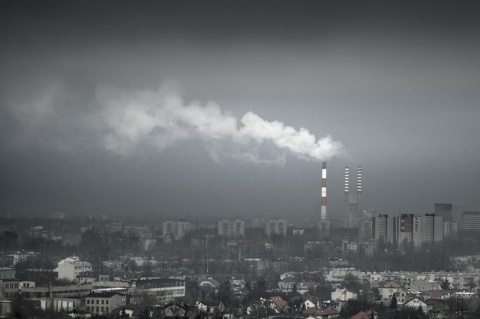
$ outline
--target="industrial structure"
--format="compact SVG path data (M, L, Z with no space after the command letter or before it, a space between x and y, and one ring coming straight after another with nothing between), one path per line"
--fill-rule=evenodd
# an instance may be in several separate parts
M359 224L363 216L362 211L362 194L363 190L362 186L363 176L363 170L362 166L357 166L357 176L356 201L351 202L350 195L350 168L346 165L344 176L344 227L349 228L358 227Z
M323 161L322 166L322 170L321 175L322 179L321 188L321 198L320 219L317 223L317 226L320 231L320 237L328 237L330 233L330 223L327 217L327 163Z

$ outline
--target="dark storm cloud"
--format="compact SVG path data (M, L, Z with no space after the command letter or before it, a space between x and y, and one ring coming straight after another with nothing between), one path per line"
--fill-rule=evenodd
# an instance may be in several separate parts
M130 104L148 94L155 96L164 81L176 80L183 89L178 95L185 108L196 104L201 110L211 103L219 106L219 118L237 119L237 126L230 124L230 133L242 130L241 117L251 111L269 123L279 121L298 130L304 126L313 136L322 137L328 134L346 146L350 160L334 159L329 165L329 211L341 210L341 174L343 165L363 165L365 170L365 203L371 207L396 212L429 212L434 201L456 201L478 207L478 145L480 28L474 2L407 2L309 1L197 2L98 2L87 7L83 2L2 3L1 18L0 80L2 165L1 170L2 209L104 213L153 212L192 214L255 213L284 215L294 211L313 215L318 195L318 168L314 163L305 164L281 152L289 160L283 169L211 161L212 149L231 154L239 151L229 143L220 145L195 139L178 143L161 152L147 139L162 129L151 108L133 108L139 117L154 125L142 131L133 157L121 157L105 151L105 141L124 142L129 127L125 120L126 108L119 107L115 116L107 116L107 104L126 96ZM269 139L253 155L276 160L278 147ZM101 102L98 97L108 91L112 94Z

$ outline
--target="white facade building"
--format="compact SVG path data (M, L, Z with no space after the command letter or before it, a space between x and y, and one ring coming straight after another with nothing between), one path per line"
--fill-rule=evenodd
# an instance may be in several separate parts
M76 256L72 256L62 260L58 262L58 265L56 269L58 273L58 279L66 279L71 281L75 280L78 275L83 272L92 271L92 266L90 263L82 261Z

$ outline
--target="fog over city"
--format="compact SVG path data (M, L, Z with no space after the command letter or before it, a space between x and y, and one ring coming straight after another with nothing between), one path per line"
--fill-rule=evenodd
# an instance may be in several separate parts
M458 203L465 209L480 209L480 58L480 20L474 2L402 2L391 4L351 1L209 1L195 2L171 1L132 3L106 1L86 4L80 2L2 3L0 10L0 214L39 216L59 211L69 215L143 215L195 219L213 216L255 216L317 219L320 213L321 161L328 162L328 215L343 214L343 168L363 166L363 207L390 214L433 212L433 203Z

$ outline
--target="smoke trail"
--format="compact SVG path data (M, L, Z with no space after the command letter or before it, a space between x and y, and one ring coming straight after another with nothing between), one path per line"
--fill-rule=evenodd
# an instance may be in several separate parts
M307 129L302 128L297 130L278 121L266 121L251 111L247 113L239 120L228 112L223 112L215 102L208 102L204 107L196 102L186 104L179 95L167 89L136 91L126 91L113 88L102 87L97 92L97 102L101 109L102 116L107 128L107 133L103 141L104 146L109 150L116 153L128 155L140 144L152 144L161 149L168 147L180 140L198 138L203 141L212 157L218 161L226 157L244 161L260 163L281 163L285 160L285 150L301 159L310 160L325 160L341 154L343 150L341 143L333 141L330 135L317 140ZM260 153L260 146L266 143L272 143L280 151L272 158Z

